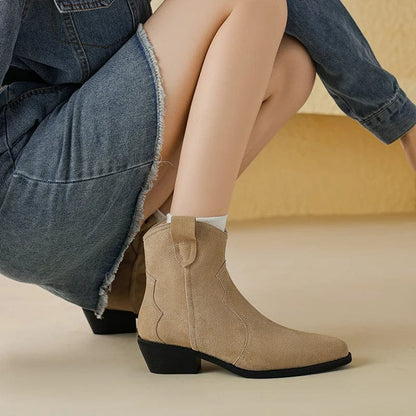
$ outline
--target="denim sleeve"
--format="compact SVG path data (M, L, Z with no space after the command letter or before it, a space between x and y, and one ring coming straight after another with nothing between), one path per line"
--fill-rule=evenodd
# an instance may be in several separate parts
M305 46L315 63L317 72L328 92L344 113L359 122L384 143L389 144L396 140L413 126L416 122L416 106L399 86L397 79L380 65L366 39L358 26L340 0L288 0L288 18L286 33L296 38Z
M2 84L6 73L12 60L13 52L20 28L24 3L25 0L0 0L0 79Z

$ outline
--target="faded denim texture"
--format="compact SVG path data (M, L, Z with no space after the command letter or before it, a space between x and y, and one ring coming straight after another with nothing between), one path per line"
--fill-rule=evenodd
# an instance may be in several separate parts
M164 93L156 58L142 25L152 13L148 0L0 0L0 160L0 272L15 280L35 284L73 303L101 314L106 306L108 288L127 248L139 228L144 199L156 175L164 125ZM306 46L328 91L345 113L358 121L386 144L392 143L416 123L416 108L399 86L396 79L380 66L362 34L339 0L288 0L289 16L286 31Z
M19 32L11 63L20 68L33 70L42 80L12 82L2 90L3 104L0 108L0 273L22 282L33 283L71 302L101 314L107 302L106 290L113 279L125 250L139 229L144 198L156 175L162 135L164 94L155 57L142 25L152 13L147 0L112 0L92 1L44 0L22 4L19 10L8 0L10 6L7 16ZM10 38L13 29L12 25L8 30ZM20 22L16 15L24 17Z

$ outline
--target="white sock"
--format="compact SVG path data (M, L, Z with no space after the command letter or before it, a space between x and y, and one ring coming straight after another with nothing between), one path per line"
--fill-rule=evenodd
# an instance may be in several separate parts
M214 226L222 231L225 231L226 223L228 215L228 214L223 216L203 217L196 217L196 221L207 223ZM172 215L169 212L166 217L167 224L171 222Z
M162 212L159 209L154 212L154 216L155 216L158 222L159 222L166 219L167 216Z

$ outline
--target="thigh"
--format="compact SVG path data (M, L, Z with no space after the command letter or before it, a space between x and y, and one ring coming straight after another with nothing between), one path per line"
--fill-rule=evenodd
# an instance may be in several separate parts
M268 100L272 101L273 111L268 110L272 118L265 120L264 115L258 118L252 134L249 141L243 163L244 168L252 161L257 154L266 144L271 139L270 134L259 134L265 131L269 132L272 126L274 134L280 129L286 120L298 110L302 106L309 95L313 86L315 78L315 66L310 56L305 48L301 43L291 36L285 34L283 37L277 53L269 83L264 96L264 102ZM164 183L160 185L163 188L168 181L173 186L177 172L180 156L180 152L174 152L169 157L169 179L164 177ZM149 214L159 207L159 205L149 210ZM282 108L282 102L286 103ZM168 194L172 192L171 187L170 190Z
M247 0L226 0L216 1L194 0L165 0L153 14L144 24L144 28L157 56L166 95L165 103L164 142L161 159L171 161L173 157L178 156L178 149L181 145L193 96L206 53L218 30L231 12L235 5ZM160 166L160 173L159 178L163 178L167 171L171 171L172 166L168 163Z

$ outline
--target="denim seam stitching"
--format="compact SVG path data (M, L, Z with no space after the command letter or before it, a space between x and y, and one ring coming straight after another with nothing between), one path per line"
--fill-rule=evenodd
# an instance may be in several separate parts
M12 107L16 105L25 99L28 98L33 95L36 95L44 93L44 94L58 92L66 88L70 87L70 85L65 85L61 84L59 85L55 85L47 87L44 87L32 89L21 94L17 97L11 101L4 105L7 106Z
M54 12L54 8L52 7L51 6L52 14L52 19L55 35L56 38L58 42L65 44L69 44L73 45L78 43L68 40L64 40L60 38L57 27L56 16ZM126 36L122 37L111 43L106 45L99 45L91 43L83 43L83 45L88 46L96 47L104 49L106 49L115 45L116 44L126 40L130 38L131 34Z
M5 125L5 143L7 147L9 155L13 163L13 173L15 170L15 162L11 152L11 149L8 142L7 126L6 109L7 108L5 108L2 113L3 113ZM11 188L11 180L2 202L1 203L0 208L0 212L6 200Z
M29 8L30 0L22 0L22 9L21 22L24 22L26 18L27 14Z
M82 79L90 77L90 67L87 55L81 41L73 18L71 12L63 17L64 27L68 37L72 42L73 48L81 68L81 77L80 82L82 82Z
M369 116L360 120L362 123L366 123L372 119L373 118L379 115L384 112L392 105L396 102L397 102L400 97L400 89L398 89L392 99L388 102L382 107L375 112Z
M74 183L85 182L91 180L98 179L110 176L128 171L134 169L144 167L151 165L153 161L145 162L119 171L106 174L83 179L68 181L62 181L44 180L28 176L19 172L14 172L13 175L15 177L22 177L29 180L37 182L45 183L58 184L69 184Z
M0 214L1 212L1 211L3 207L3 205L4 205L11 190L11 184L12 180L11 180L5 194L2 203L1 201L0 210Z
M394 104L400 97L400 92L401 92L400 88L398 89L397 89L390 101L389 101L383 106L375 111L375 112L364 118L362 118L358 116L354 113L353 109L347 101L340 95L334 92L332 93L335 94L337 98L343 102L349 110L352 115L352 119L353 118L361 123L366 123L381 113L387 110L387 108ZM323 82L324 86L328 89L332 91L334 91L328 86L327 86L325 82Z
M6 106L3 112L5 127L5 142L9 156L12 161L13 167L13 172L15 172L16 167L14 157L13 159L12 149L9 142L8 131L7 121L6 112L7 108Z
M96 10L109 7L113 4L115 0L111 0L111 1L107 3L106 1L102 0L91 0L85 2L73 4L69 2L62 1L61 3L62 7L58 7L57 3L55 1L56 7L57 5L58 10L62 10L64 12L72 12L83 11ZM77 8L77 6L87 6L87 8Z
M138 23L137 24L136 20L138 16L137 9L135 3L130 0L127 0L127 4L130 11L130 13L132 21L133 28L135 28L136 27Z

